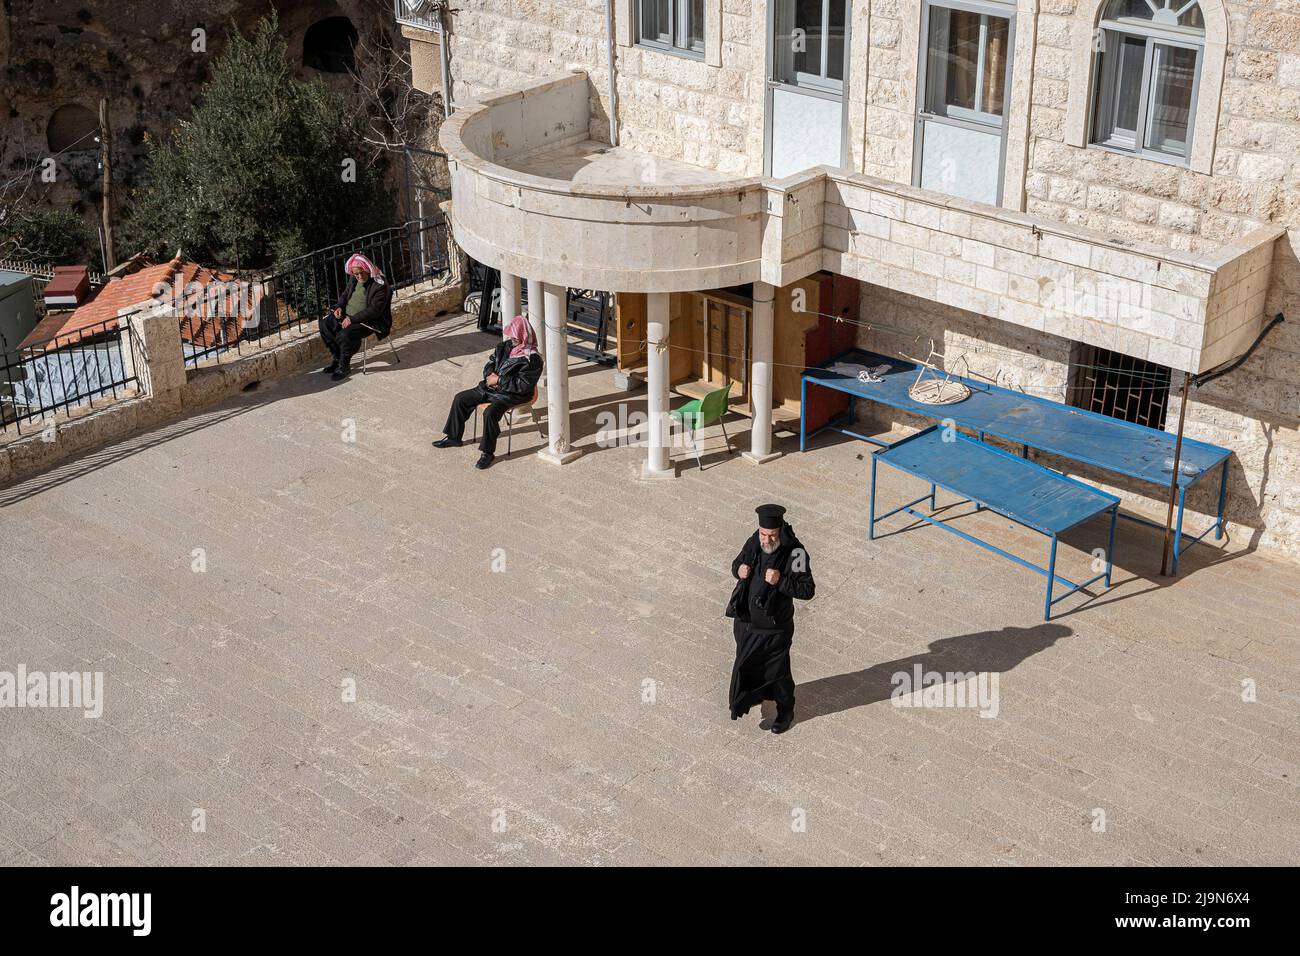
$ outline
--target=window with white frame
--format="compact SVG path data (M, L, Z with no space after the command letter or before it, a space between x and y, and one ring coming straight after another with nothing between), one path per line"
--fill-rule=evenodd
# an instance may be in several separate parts
M772 69L774 82L838 94L843 90L846 54L846 0L776 0Z
M662 50L700 56L704 56L704 0L637 0L637 42L641 45Z
M1109 0L1098 27L1092 130L1092 143L1182 165L1188 163L1205 42L1205 25L1197 0Z
M989 204L1001 202L1005 153L1007 104L1009 100L1015 9L1011 3L982 0L924 0L921 21L921 54L915 136L913 183L925 188Z

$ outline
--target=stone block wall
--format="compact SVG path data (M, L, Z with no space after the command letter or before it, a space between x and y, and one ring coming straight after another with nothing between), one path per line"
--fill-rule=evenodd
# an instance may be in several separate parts
M762 0L706 0L707 16L721 25L720 66L700 59L632 45L632 0L616 0L615 48L618 73L620 144L740 176L761 173L765 7ZM529 81L579 67L591 76L591 138L608 143L609 128L605 0L479 0L473 4L461 4L452 17L450 50L457 101L523 85Z
M1194 372L1208 368L1200 356L1207 331L1207 310L1214 304L1219 308L1215 335L1227 335L1227 329L1257 331L1258 318L1247 318L1245 294L1260 307L1278 230L1258 230L1242 241L1243 249L1226 260L1119 243L1081 230L1048 231L1023 215L979 204L944 199L924 190L878 184L861 177L833 178L827 184L825 218L827 269L943 304L957 306L1019 326ZM1216 280L1222 278L1218 301L1211 298Z

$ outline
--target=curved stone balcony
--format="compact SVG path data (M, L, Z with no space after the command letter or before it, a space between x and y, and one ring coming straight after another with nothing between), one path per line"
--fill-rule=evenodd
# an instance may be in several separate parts
M564 286L635 292L675 292L728 286L759 280L766 192L759 178L735 179L701 167L595 141L589 138L590 111L587 74L570 72L528 88L484 99L445 120L440 139L448 158L454 199L452 216L456 242L472 257L510 274L537 277Z
M1260 330L1276 240L1285 230L1267 225L1210 254L1181 252L821 165L783 179L739 178L637 150L592 141L588 75L575 71L479 101L445 120L440 137L449 162L453 195L451 214L456 241L469 256L507 274L537 279L553 285L631 293L703 291L758 281L781 287L822 269L1001 320L1192 372L1203 371L1242 354Z

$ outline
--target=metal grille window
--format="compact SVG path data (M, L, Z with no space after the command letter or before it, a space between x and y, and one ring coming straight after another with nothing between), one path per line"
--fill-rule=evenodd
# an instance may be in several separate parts
M638 0L638 43L644 46L702 57L704 53L704 0Z
M1093 109L1093 143L1107 147L1179 164L1188 162L1205 40L1205 24L1196 0L1110 0L1102 15L1097 35L1096 85Z
M1158 429L1164 429L1171 381L1171 370L1167 367L1094 346L1075 344L1072 383L1069 392L1069 405Z

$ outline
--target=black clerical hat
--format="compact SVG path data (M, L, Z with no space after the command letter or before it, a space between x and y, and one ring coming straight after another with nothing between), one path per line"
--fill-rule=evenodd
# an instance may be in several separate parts
M786 511L785 507L775 504L765 504L758 507L756 511L759 517L759 528L772 530L781 528L783 524L783 516Z

